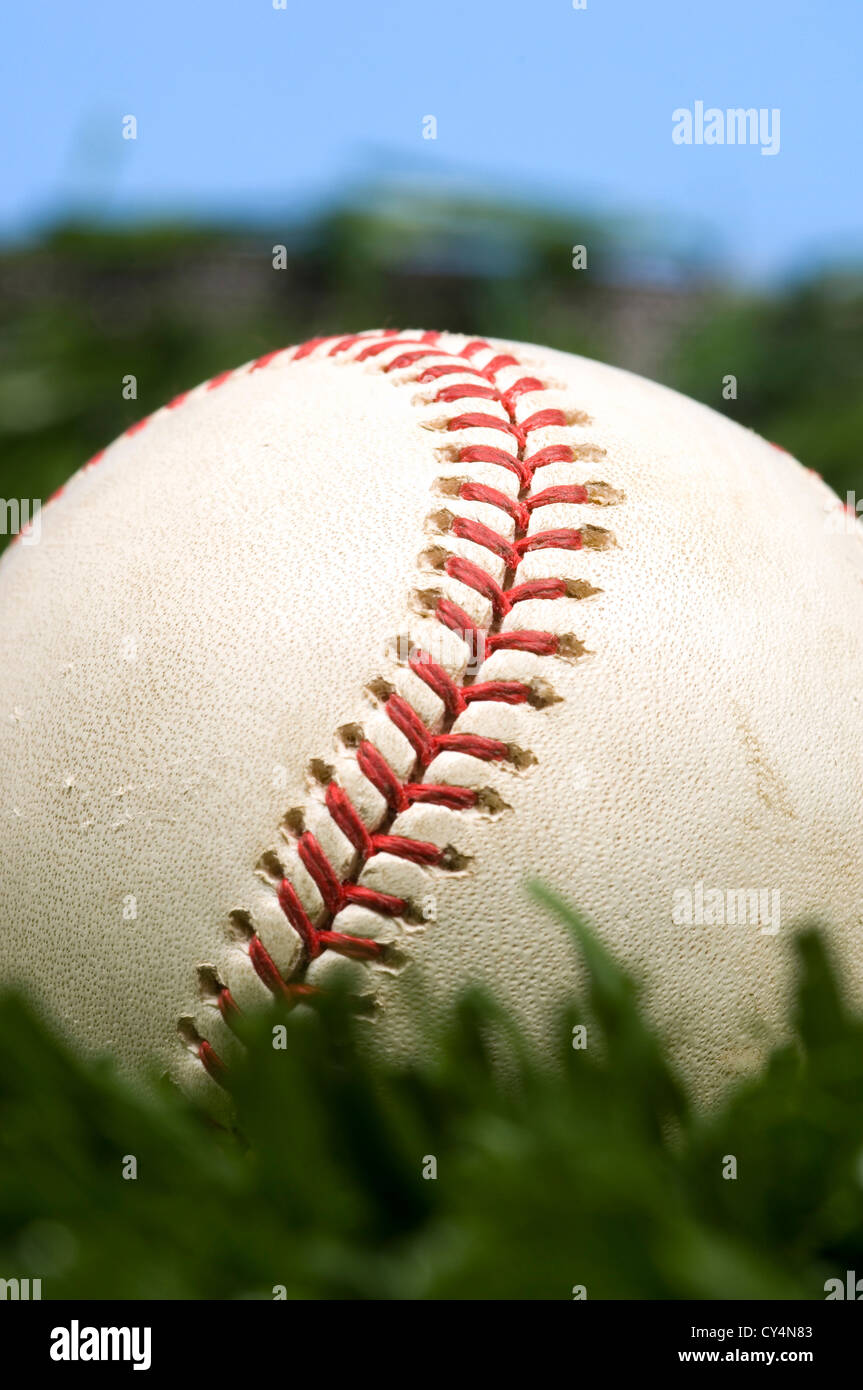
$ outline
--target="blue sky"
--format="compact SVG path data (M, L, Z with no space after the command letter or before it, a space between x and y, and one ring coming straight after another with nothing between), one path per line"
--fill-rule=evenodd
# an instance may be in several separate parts
M859 68L863 23L861 0L687 0L587 0L586 10L574 10L572 0L287 0L286 10L273 9L273 0L93 0L8 5L2 33L0 237L19 237L72 209L107 217L182 213L194 217L284 215L336 199L381 172L434 187L437 180L529 201L660 218L694 230L740 278L772 276L862 254ZM781 148L774 158L751 146L676 146L671 140L672 112L701 100L706 106L780 108ZM121 119L131 113L138 119L137 141L121 140ZM438 139L422 140L422 117L437 117Z

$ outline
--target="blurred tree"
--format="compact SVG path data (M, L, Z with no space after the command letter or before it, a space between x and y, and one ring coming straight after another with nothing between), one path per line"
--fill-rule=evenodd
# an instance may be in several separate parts
M863 491L857 446L863 415L863 274L824 274L771 296L736 293L718 284L702 258L664 238L663 229L576 218L553 212L383 188L307 224L207 229L173 225L138 227L59 226L35 244L0 254L0 496L46 499L80 464L132 423L200 380L271 349L310 336L381 326L427 326L535 342L610 361L672 385L764 433L820 472L840 491ZM722 380L730 372L738 381L738 400L722 400ZM587 247L587 269L572 269L572 247ZM123 399L122 380L129 374L137 380L137 399ZM285 269L273 269L273 247L287 246Z

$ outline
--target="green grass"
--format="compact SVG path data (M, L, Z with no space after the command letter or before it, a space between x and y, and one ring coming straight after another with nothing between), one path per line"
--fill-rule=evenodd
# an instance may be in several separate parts
M132 1092L107 1063L83 1063L57 1042L19 998L5 997L0 1008L0 1277L42 1277L44 1298L271 1298L278 1285L292 1298L460 1299L569 1298L582 1285L590 1299L824 1298L824 1281L863 1268L863 1021L847 1012L817 932L800 934L792 1040L713 1114L694 1111L639 1007L636 988L591 934L552 899L586 964L587 992L558 1018L559 1056L542 1062L512 1019L481 991L465 993L440 1027L431 1061L407 1066L372 1056L344 999L323 999L315 1014L290 1020L288 1048L273 1049L270 1017L247 1024L247 1054L232 1076L237 1131L219 1129L167 1086L147 1101ZM587 1020L602 1045L573 1049L572 1027ZM138 1160L135 1181L121 1176L128 1155ZM737 1180L722 1177L728 1155L737 1158ZM422 1176L436 1160L436 1178Z

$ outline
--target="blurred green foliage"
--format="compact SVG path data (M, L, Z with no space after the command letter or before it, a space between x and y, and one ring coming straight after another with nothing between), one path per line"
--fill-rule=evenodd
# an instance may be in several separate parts
M543 894L569 928L586 964L586 996L556 1019L557 1057L542 1062L511 1019L485 993L467 992L442 1020L429 1061L409 1064L383 1060L356 1042L361 1029L342 998L321 999L316 1012L288 1019L288 1048L272 1047L272 1017L246 1022L247 1053L231 1074L237 1129L217 1128L167 1086L142 1101L103 1063L81 1063L53 1038L18 998L5 997L0 1014L0 1275L43 1279L43 1298L271 1298L277 1285L291 1298L428 1299L570 1299L579 1284L591 1299L824 1299L824 1281L863 1267L863 1021L846 1010L816 931L802 932L792 1039L711 1114L694 1111L639 1009L636 988L594 937L553 898ZM137 1180L123 1180L120 1169L129 1154L137 1159ZM575 1025L587 1026L588 1047L570 1045ZM729 1154L738 1160L735 1181L722 1176ZM423 1177L433 1156L437 1177Z
M540 342L628 367L685 391L787 448L827 478L837 490L863 492L857 443L863 423L863 275L826 273L772 294L744 293L718 281L704 257L669 242L670 232L532 210L400 193L369 197L304 225L205 229L180 226L55 228L35 243L0 254L0 497L45 499L84 461L129 425L202 379L270 350L311 336L385 326L438 327L475 334ZM723 379L731 373L738 381L738 400L723 400ZM572 269L572 247L587 247L588 269ZM137 378L137 400L122 399L122 379ZM287 246L286 268L273 270L273 246Z

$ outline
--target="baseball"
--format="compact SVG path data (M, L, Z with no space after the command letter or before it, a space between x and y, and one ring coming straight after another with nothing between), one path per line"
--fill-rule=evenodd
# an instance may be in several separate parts
M823 483L785 453L704 406L618 369L541 347L420 331L378 331L304 343L227 372L174 400L110 445L43 508L38 538L21 536L0 561L0 982L20 984L79 1049L110 1054L134 1077L154 1065L206 1099L215 1097L238 1045L231 1022L274 995L299 1005L343 971L365 1003L373 1036L396 1054L418 1047L418 992L440 1007L469 981L484 981L550 1049L557 1006L579 986L580 964L564 928L525 888L538 879L571 903L643 987L644 1002L685 1080L706 1100L759 1061L785 1027L795 925L819 920L854 1001L863 1000L863 545L854 528L829 525L837 503Z

